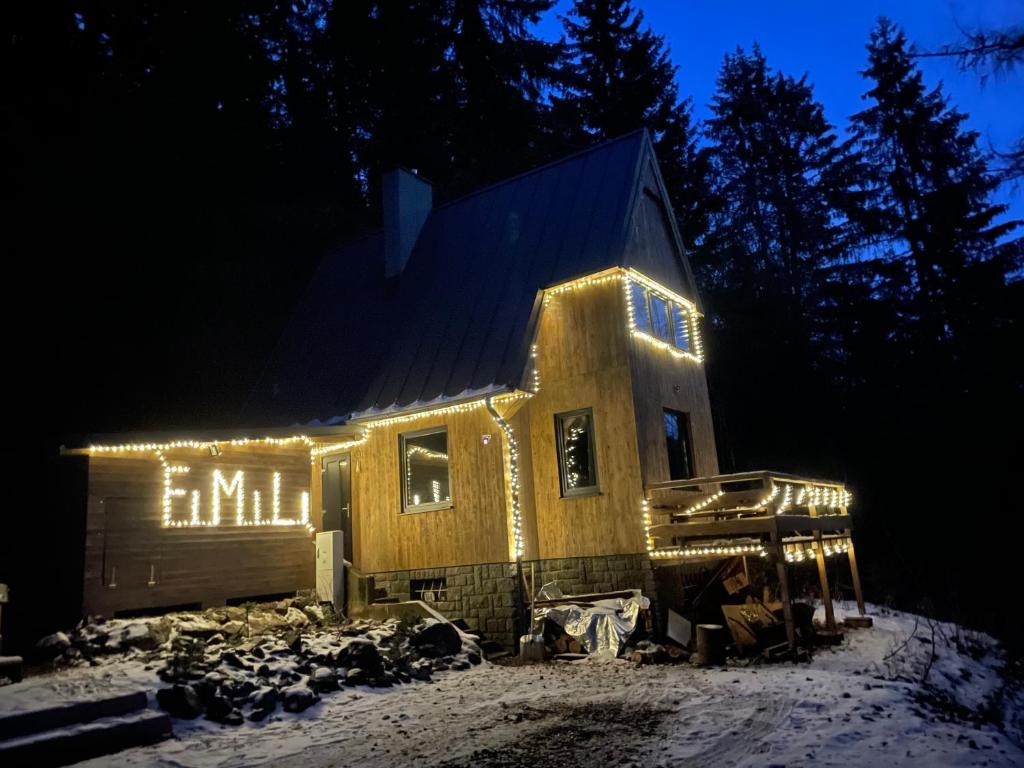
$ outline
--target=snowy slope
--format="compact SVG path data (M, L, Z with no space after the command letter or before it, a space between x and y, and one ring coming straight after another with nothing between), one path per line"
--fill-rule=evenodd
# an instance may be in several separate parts
M265 723L226 728L205 720L176 721L173 740L118 755L117 764L135 766L262 766L299 758L304 768L331 766L567 766L578 764L697 765L851 765L1024 766L1024 755L1012 716L1020 711L1020 699L1007 691L999 672L1003 661L996 643L983 635L966 636L951 625L934 626L936 656L931 662L933 626L923 619L871 606L875 628L849 631L844 646L819 651L811 663L696 669L688 665L635 667L623 660L519 667L485 664L468 672L440 674L433 684L416 683L392 689L347 689L329 696L299 716L279 712ZM136 661L76 670L0 689L0 710L99 685L110 687L143 685L155 690L158 681ZM993 722L1001 712L1010 714L1005 727ZM110 762L99 760L83 764L97 768ZM926 685L919 681L928 667Z

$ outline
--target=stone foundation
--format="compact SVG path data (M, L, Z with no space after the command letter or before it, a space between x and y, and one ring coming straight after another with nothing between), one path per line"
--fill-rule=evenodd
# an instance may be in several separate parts
M512 650L518 635L526 630L526 612L521 612L518 602L520 598L517 572L515 563L495 563L387 572L372 574L376 588L385 590L387 595L403 601L412 599L412 583L421 580L445 580L445 589L425 601L451 620L461 619L472 629L481 631L489 638ZM655 581L648 556L644 554L552 559L532 561L536 588L555 580L564 594L579 594L638 589L653 600L655 596ZM525 572L529 575L530 561L522 563Z

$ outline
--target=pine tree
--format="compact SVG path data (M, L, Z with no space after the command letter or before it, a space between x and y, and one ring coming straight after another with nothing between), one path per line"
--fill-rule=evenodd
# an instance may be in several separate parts
M838 376L844 332L835 319L850 306L850 260L862 233L858 180L863 168L849 145L840 142L805 78L798 79L772 71L756 45L750 54L740 50L724 58L708 124L714 194L721 208L711 218L711 230L698 251L697 262L710 305L718 321L713 331L720 357L713 367L717 390L723 394L744 432L732 436L769 461L775 451L795 458L819 445L822 435L802 424L787 425L785 430L765 419L761 405L767 397L783 411L834 410L825 400L829 378Z
M698 135L692 119L692 105L679 97L676 72L663 38L644 25L643 11L635 10L628 0L575 0L569 15L561 17L568 40L567 57L561 66L560 89L553 99L553 109L557 127L568 146L584 146L592 141L613 138L644 126L651 132L671 201L687 246L692 247L703 235L707 218L706 156L698 146Z
M868 48L868 67L862 74L874 83L864 98L872 104L851 118L853 134L871 169L868 190L871 204L879 214L887 259L898 264L888 279L901 281L890 290L906 297L905 314L909 322L904 330L933 355L968 355L971 342L985 336L985 306L1002 291L1006 276L1021 265L1019 247L1000 243L1016 224L996 221L1007 207L989 202L998 180L989 174L985 159L977 145L977 133L962 127L967 116L949 105L939 86L927 91L902 31L883 17L872 34Z

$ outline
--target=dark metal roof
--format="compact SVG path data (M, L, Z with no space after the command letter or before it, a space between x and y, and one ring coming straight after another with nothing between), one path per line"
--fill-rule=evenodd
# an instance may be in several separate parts
M382 237L378 234L348 245L323 260L285 335L262 383L291 419L322 420L363 412L412 407L483 390L518 387L523 375L542 288L612 266L633 266L670 286L693 290L682 258L669 265L642 252L625 253L632 213L645 188L664 196L647 132L637 131L432 209L397 285L383 279Z

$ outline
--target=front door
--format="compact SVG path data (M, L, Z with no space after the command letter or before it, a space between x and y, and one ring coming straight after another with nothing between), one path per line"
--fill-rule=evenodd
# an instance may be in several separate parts
M336 455L322 459L322 476L323 530L340 530L344 533L344 558L352 563L352 519L351 488L351 461L350 454Z

